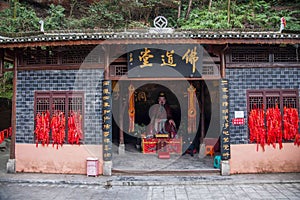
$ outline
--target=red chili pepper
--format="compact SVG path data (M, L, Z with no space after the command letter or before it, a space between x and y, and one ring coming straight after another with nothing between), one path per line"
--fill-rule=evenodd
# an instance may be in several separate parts
M4 131L1 131L0 134L0 145L4 140Z
M49 139L50 125L49 121L50 115L49 111L46 111L46 113L38 113L36 117L36 127L34 132L36 136L36 147L38 147L39 142L41 142L43 146L47 144L48 146L49 142Z
M266 133L265 129L264 118L264 113L263 109L262 109L255 108L250 111L248 125L249 125L250 137L250 142L256 142L257 144L257 152L258 150L259 144L262 148L264 152L264 150Z
M64 113L59 111L54 114L51 120L52 138L52 146L54 147L56 143L56 149L57 147L57 150L59 145L63 146L65 135L65 118Z
M80 140L82 139L82 117L80 113L78 112L71 111L70 115L68 119L68 131L69 129L68 136L68 142L71 144L77 143L75 144L80 144Z
M280 150L283 146L282 145L282 120L280 110L278 107L278 105L276 105L275 108L268 108L266 113L267 127L267 143L268 145L272 144L273 147L276 148L276 142L280 143L279 144L279 146Z
M293 140L294 138L294 144L298 146L300 145L299 126L299 121L298 110L295 108L286 108L285 106L284 111L284 139L289 140Z

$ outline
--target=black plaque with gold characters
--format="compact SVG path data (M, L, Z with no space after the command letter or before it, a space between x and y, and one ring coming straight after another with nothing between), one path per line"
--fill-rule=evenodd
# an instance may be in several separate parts
M220 82L220 109L221 135L220 139L221 147L221 158L222 160L226 160L230 159L230 144L229 125L229 97L228 84L228 80L224 79L221 79Z
M102 114L103 118L102 122L103 126L102 131L103 129L103 160L106 161L111 161L112 159L112 109L112 102L111 81L107 80L103 80L102 85L102 90L103 88L102 95L102 106L103 104L102 110Z
M202 69L203 51L203 47L198 44L174 45L169 45L129 45L128 50L127 58L128 62L128 77L201 77Z

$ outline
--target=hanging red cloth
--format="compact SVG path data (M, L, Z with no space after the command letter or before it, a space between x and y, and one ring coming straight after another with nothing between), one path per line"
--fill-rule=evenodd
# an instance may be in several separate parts
M128 110L129 120L129 130L127 131L131 132L134 132L135 130L134 131L135 117L135 110L134 93L135 89L133 85L131 83L129 87L128 86L129 94L129 106Z
M189 88L187 89L188 91L188 128L187 126L188 133L195 133L197 131L196 122L197 111L196 110L196 92L195 94L196 88L191 84Z

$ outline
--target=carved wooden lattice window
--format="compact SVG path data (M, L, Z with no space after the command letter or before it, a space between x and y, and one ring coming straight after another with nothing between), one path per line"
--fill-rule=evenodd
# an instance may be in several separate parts
M69 114L71 111L80 112L78 113L83 113L83 98L81 97L69 97L68 99L68 103L69 109L68 107Z
M99 51L98 49L94 50L94 47L86 46L79 46L81 47L72 46L62 52L62 64L80 64L84 62L87 63L103 63L103 59L104 53L103 51Z
M251 90L247 91L247 108L248 112L255 108L264 108L264 109L277 107L276 106L276 105L283 111L284 106L285 107L290 108L299 108L299 95L298 90L292 90L286 89L288 90Z
M35 109L34 113L35 117L38 113L44 113L48 111L49 111L51 116L57 112L63 112L66 117L66 138L67 136L67 117L71 115L70 114L71 111L78 112L82 115L82 119L84 119L84 92L74 91L36 91L35 94ZM82 127L85 127L83 126L84 124L84 120L82 120ZM64 140L67 141L67 139Z
M218 75L218 73L217 66L213 65L203 65L202 70L202 74L205 75Z
M285 46L255 46L251 45L249 46L234 46L230 47L229 53L227 59L227 63L236 63L234 64L243 63L251 64L260 63L294 63L298 63L300 60L299 56L300 52L299 48L296 46L289 45Z
M23 54L23 64L26 65L33 65L42 64L53 65L58 64L58 52L55 51L51 49L47 49L43 50L44 49L37 49L33 48L31 49L27 49Z
M280 47L275 49L273 49L274 55L274 62L298 62L299 50L295 48L291 47L287 47L283 48L284 47Z
M268 108L274 108L278 107L280 110L282 117L284 112L284 108L295 108L299 111L299 95L298 90L250 90L252 91L247 91L247 102L248 112L249 114L252 109L260 108L258 109L264 109L264 121L266 122L267 118L266 117L266 112ZM283 127L283 122L282 124L282 129Z
M127 74L128 70L127 65L110 65L110 76L113 77L120 77Z
M230 62L235 63L254 63L269 62L269 50L266 48L245 47L244 48L238 47L237 47L231 49L230 60Z

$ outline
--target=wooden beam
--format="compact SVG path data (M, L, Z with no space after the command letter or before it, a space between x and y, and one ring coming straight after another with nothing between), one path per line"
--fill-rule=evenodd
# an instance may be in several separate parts
M102 69L104 68L104 64L76 64L74 65L38 65L22 66L18 66L18 71L35 70L70 70L87 69ZM4 71L13 71L13 69L4 69Z
M296 63L228 63L226 64L226 68L276 68L286 68L291 67L296 68L300 68L300 62Z

